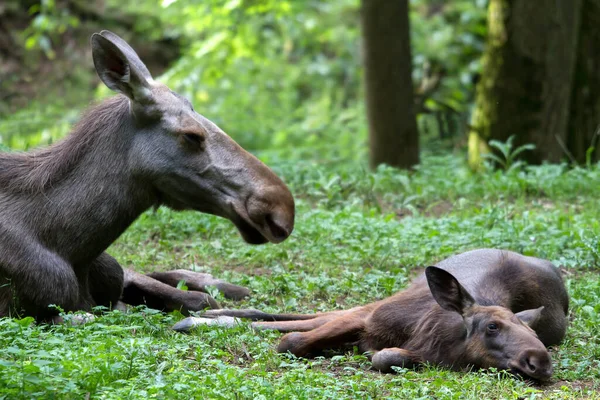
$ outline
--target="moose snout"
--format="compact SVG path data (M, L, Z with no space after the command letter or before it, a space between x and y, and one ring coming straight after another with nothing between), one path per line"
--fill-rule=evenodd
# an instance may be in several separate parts
M546 380L550 378L553 372L552 362L549 353L545 350L526 350L520 354L514 369L515 369L532 378L540 380Z
M247 209L248 215L253 223L270 242L275 243L279 243L285 240L293 231L295 215L295 206L293 198L286 186L281 187L271 187L250 198L247 203Z
M285 240L291 233L293 226L290 226L290 223L286 215L277 215L273 213L269 213L264 216L264 223L268 228L271 235L270 241L274 243L279 243Z

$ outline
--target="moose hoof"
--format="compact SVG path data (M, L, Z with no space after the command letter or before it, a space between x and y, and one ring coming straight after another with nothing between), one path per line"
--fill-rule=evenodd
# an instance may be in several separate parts
M218 303L214 298L207 294L193 291L183 292L184 298L182 302L183 310L184 312L195 311L201 311L208 308L211 309L218 309L221 307Z
M250 290L244 287L232 284L225 282L223 282L216 285L217 289L227 298L233 300L238 301L250 296Z

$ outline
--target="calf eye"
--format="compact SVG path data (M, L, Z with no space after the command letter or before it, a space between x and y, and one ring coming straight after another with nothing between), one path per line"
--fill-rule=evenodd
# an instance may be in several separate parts
M489 323L487 326L487 331L489 334L493 334L498 332L498 327L496 323Z

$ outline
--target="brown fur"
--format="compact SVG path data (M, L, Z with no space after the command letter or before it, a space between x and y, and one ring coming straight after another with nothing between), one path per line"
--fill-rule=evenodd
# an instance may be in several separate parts
M266 320L271 322L253 322L252 326L259 329L273 329L289 333L282 338L277 350L305 356L347 344L358 344L361 350L373 354L373 366L383 371L391 371L393 366L413 366L425 361L456 369L472 367L508 369L538 379L547 379L553 370L546 347L560 343L564 337L567 324L568 298L565 287L556 268L547 261L510 252L491 249L482 249L461 254L443 261L436 267L430 267L406 289L387 299L349 310L313 315L312 319L306 320L307 315L298 315L295 321L292 315L286 315L287 321L282 321L277 314L266 314L253 310L213 310L206 313L206 318L222 317L217 323L223 323L224 316ZM210 323L214 320L188 318L174 327L178 330L186 330L199 323Z

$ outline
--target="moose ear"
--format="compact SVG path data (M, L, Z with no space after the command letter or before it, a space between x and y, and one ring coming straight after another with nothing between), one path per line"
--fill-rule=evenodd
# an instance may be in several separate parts
M122 48L114 40L101 34L94 33L91 38L92 54L95 67L98 75L108 88L123 94L135 101L144 103L151 101L151 83L152 79L147 69L133 50L124 41L114 34L110 34L118 39L128 47Z
M131 64L135 65L136 69L145 77L148 82L150 82L153 80L151 74L146 66L139 57L133 48L123 39L116 34L110 31L106 30L101 30L100 35L109 40L118 47L123 53Z
M475 301L472 297L453 275L446 271L437 267L431 266L426 268L425 273L430 290L435 300L443 309L456 312L464 316L467 309L475 305Z
M541 305L541 307L534 309L530 309L519 312L515 314L521 321L531 327L535 325L539 320L545 307Z

